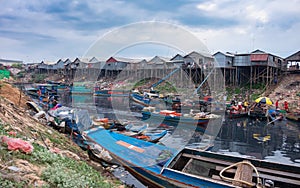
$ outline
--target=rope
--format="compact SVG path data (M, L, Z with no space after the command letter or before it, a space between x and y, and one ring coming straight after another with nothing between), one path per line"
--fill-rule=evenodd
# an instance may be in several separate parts
M244 161L236 163L224 168L219 174L219 175L223 180L231 182L235 181L238 182L242 183L248 186L252 186L251 187L255 186L255 183L251 182L253 183L246 182L248 181L238 180L238 179L236 180L232 178L230 178L223 176L223 173L229 169L234 167L240 164L246 164L252 167L254 170L257 176L257 182L256 186L257 188L261 188L262 187L262 183L259 177L259 174L255 166L249 162L247 161Z

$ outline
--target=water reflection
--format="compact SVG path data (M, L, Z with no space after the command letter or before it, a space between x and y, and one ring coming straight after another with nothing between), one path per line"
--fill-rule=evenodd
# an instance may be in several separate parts
M276 122L273 124L269 124L265 121L261 121L245 118L240 118L238 119L224 119L222 126L216 138L213 140L214 144L212 151L222 153L233 155L251 156L260 159L285 163L291 163L296 165L300 165L300 147L299 124L285 120ZM86 108L90 109L91 115L95 115L107 117L113 119L119 118L126 119L134 118L137 120L141 120L141 111L142 107L134 103L132 103L125 97L95 97L91 95L84 95L78 96L74 95L71 97L63 98L65 104L71 104L75 107ZM197 131L196 127L190 127L178 126L166 123L162 124L158 124L157 122L148 122L152 128L167 129L169 133L160 141L164 144L171 147L177 148L184 147L183 143L187 143L187 146L198 148L200 148L203 144L211 142L211 138L203 137L203 133Z
M299 161L300 157L299 146L299 130L298 126L292 126L290 122L285 120L281 122L277 122L274 126L273 124L267 125L267 122L260 122L256 121L246 118L243 119L227 120L226 119L214 143L213 151L229 154L242 155L252 156L259 159L273 160L277 160L277 162L288 163L292 163L298 165L300 165ZM279 156L284 156L280 158Z

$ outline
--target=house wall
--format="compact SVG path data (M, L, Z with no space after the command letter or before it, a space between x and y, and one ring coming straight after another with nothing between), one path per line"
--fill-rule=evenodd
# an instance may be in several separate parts
M233 59L235 58L228 56L224 55L226 54L220 53L218 53L214 55L215 59L217 62L215 63L215 67L229 68L229 67L231 68L233 64Z
M250 55L251 54L247 54L245 55L237 55L234 57L233 66L251 66Z

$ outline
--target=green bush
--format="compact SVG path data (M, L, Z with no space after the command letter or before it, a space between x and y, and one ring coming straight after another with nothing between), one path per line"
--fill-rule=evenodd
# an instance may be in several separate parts
M151 79L150 78L146 78L144 79L143 79L138 82L134 85L134 89L135 88L142 86L143 86L151 81Z
M42 173L42 179L50 185L50 187L62 187L66 188L87 187L111 187L112 185L104 181L103 177L95 170L90 166L83 162L74 160L63 156L51 153L44 148L40 146L41 147L35 147L35 150L32 155L31 162L47 165L46 169Z
M23 67L23 65L21 64L12 64L11 68L12 67L13 68L22 69Z
M166 83L163 83L157 86L158 87L154 88L162 93L175 93L177 91L175 87L171 84L168 82L164 82Z
M38 83L39 83L45 80L46 76L47 75L41 74L33 74L32 77L31 82Z
M19 72L16 76L18 78L24 78L26 73L23 71Z

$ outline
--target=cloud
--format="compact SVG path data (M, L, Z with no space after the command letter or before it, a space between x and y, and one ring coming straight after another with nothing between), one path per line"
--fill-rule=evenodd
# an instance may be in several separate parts
M206 42L211 48L220 50L249 51L254 47L259 48L261 47L272 50L283 56L298 50L299 39L298 35L300 19L299 13L300 1L292 0L287 3L280 0L243 1L233 0L203 0L199 1L189 0L170 1L166 2L157 0L149 1L124 1L94 0L86 1L72 0L68 1L60 0L45 1L31 0L24 1L20 0L13 1L1 1L0 24L0 34L1 40L0 49L6 49L0 52L1 57L14 56L25 59L30 55L38 60L58 56L71 57L82 55L95 40L109 30L131 23L142 21L163 21L184 26L197 34L200 39L205 38ZM13 48L7 51L7 46ZM14 46L8 44L9 40Z
M212 11L216 11L217 5L216 3L212 2L203 2L205 3L198 4L197 7L199 9L202 11L210 12Z

